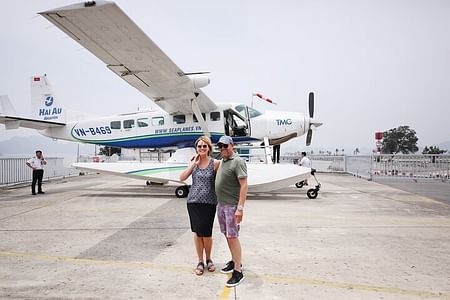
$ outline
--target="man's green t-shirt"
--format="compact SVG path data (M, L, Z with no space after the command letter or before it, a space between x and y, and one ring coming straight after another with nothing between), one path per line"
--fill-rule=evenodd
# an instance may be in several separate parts
M239 179L247 177L247 167L245 161L239 157L237 153L235 153L227 160L222 159L221 163L216 175L215 184L215 188L217 199L220 204L229 205L238 205L239 200L240 186Z

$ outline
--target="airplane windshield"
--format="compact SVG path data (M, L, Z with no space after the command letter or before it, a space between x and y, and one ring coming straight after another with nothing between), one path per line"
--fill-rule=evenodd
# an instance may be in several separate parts
M248 106L249 117L252 118L262 115L262 113L253 108L249 107ZM243 115L246 115L245 112L246 105L240 104L242 105L238 105L235 107L236 111L237 111Z

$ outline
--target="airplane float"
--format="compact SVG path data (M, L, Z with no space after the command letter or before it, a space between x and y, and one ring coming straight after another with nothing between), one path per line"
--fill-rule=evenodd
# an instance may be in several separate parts
M323 124L314 120L314 93L309 94L309 117L301 113L269 110L263 113L247 105L230 103L215 104L201 89L211 82L204 72L187 73L180 69L113 1L89 1L39 13L105 63L106 67L146 96L161 108L112 116L81 119L66 109L55 95L46 76L31 76L31 95L33 119L17 115L7 96L0 96L0 122L8 129L23 127L31 128L50 138L125 148L158 148L177 147L178 149L170 159L164 163L125 162L109 163L74 163L75 167L79 169L142 179L163 184L173 182L183 184L176 189L177 197L186 197L189 186L178 179L180 173L186 168L188 160L194 152L194 140L203 135L208 135L215 144L222 135L231 135L236 144L263 142L266 150L266 158L270 158L269 145L278 145L291 139L307 134L306 145L311 143L313 129ZM289 164L273 165L248 163L249 181L249 190L262 192L278 189L298 182L309 177L311 169Z

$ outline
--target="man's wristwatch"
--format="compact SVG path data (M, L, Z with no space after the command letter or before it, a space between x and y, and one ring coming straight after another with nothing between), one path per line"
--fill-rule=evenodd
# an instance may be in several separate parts
M244 207L242 205L238 205L237 208L238 211L243 211Z

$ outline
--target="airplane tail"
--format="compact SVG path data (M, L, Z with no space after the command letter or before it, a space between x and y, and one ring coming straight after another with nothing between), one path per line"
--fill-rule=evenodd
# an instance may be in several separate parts
M46 76L44 75L40 75L36 76L31 76L31 92L32 116L39 120L45 121L49 121L62 123L66 123L66 111L61 102L55 95L51 86Z

